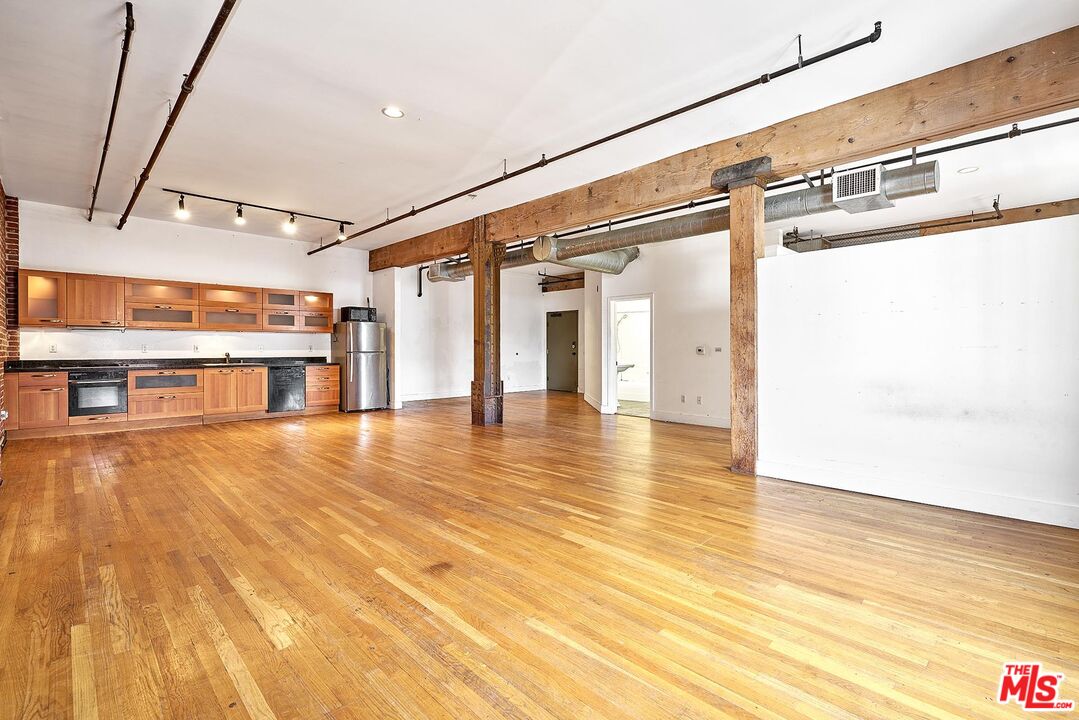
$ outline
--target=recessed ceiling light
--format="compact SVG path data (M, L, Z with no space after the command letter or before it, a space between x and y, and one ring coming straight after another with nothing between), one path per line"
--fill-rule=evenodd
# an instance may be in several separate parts
M401 108L392 105L381 108L382 114L389 118L398 119L404 117L405 113Z
M980 169L978 166L967 166L969 167L960 168L956 173L963 174L968 174L976 172Z

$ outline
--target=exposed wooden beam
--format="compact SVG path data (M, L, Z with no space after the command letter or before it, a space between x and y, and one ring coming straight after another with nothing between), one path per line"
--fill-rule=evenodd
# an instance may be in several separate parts
M688 151L606 178L486 215L487 240L502 242L558 231L714 194L709 182L713 170L763 155L772 156L774 177L792 177L828 166L843 164L1079 106L1079 26L1055 34L741 135ZM419 263L466 251L469 242L461 223L371 251L371 269Z
M369 256L369 270L373 272L391 267L406 267L467 252L472 239L475 220L468 220L396 243L372 250Z
M483 216L472 221L472 238L468 249L473 269L474 365L474 376L471 388L471 413L473 425L501 424L503 417L503 385L500 373L500 285L501 263L505 253L505 245L487 243Z
M921 236L936 235L990 226L1006 225L1031 221L1079 214L1079 198L1068 199L1002 210L1003 217L998 218L992 212L928 222L918 231ZM968 226L961 224L942 224L965 219L965 217L972 217L975 221Z
M566 290L579 289L584 287L584 271L562 275L554 275L546 276L541 288L543 293L553 292Z

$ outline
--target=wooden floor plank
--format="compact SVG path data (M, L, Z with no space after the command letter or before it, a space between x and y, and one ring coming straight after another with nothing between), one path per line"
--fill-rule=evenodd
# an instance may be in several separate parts
M0 500L0 717L7 718L482 718L1009 718L1018 710L994 702L1002 662L1033 659L1066 676L1063 697L1079 697L1079 531L731 474L729 436L723 430L598 415L572 393L507 395L504 426L471 427L467 399L412 403L403 411L306 417L12 442L4 451Z

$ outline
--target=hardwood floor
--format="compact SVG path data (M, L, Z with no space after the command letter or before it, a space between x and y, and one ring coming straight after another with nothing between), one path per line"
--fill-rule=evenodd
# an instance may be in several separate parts
M1079 532L728 473L729 445L725 431L598 415L572 394L508 395L504 427L472 428L466 399L417 404L397 412L319 416L12 442L4 453L0 513L0 717L7 718L562 718L989 718L1022 716L1018 708L994 701L1003 661L1036 660L1065 675L1062 697L1079 700Z

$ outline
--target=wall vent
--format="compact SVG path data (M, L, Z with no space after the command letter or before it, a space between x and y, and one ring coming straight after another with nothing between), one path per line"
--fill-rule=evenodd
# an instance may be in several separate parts
M873 166L835 172L832 178L833 202L841 208L850 213L856 213L886 208L895 206L884 193L882 186L883 165L878 164Z

